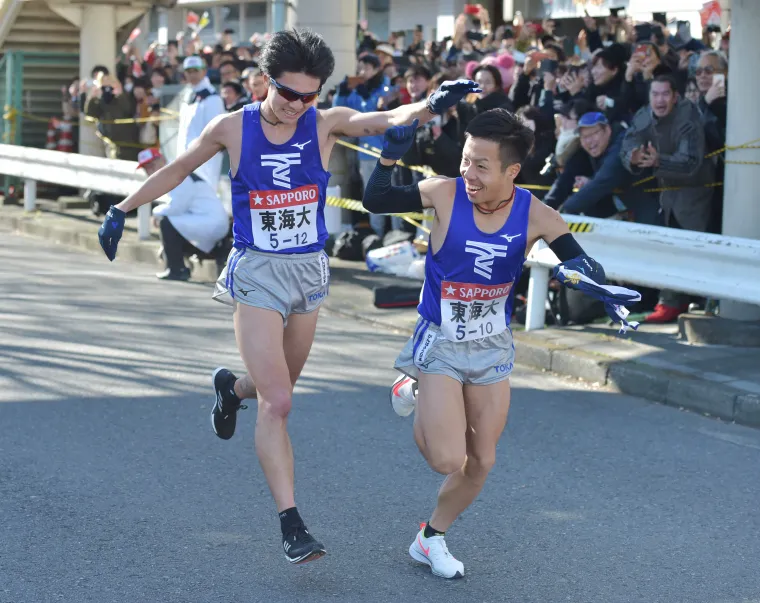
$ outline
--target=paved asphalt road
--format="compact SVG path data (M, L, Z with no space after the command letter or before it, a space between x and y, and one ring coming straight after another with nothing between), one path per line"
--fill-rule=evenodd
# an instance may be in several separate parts
M734 426L542 374L517 371L510 422L499 449L497 465L482 496L448 533L449 549L466 564L466 579L447 583L411 561L406 552L420 522L427 519L440 478L427 469L412 442L411 421L397 418L388 405L389 366L403 339L399 336L324 313L312 357L299 386L290 426L297 458L297 500L310 528L329 547L327 558L298 568L287 565L281 551L278 521L251 446L255 409L241 413L237 436L226 443L213 436L209 425L211 370L220 363L239 370L228 308L211 301L207 286L157 282L145 268L78 252L0 231L0 602L75 602L390 602L644 602L734 603L760 601L760 431Z

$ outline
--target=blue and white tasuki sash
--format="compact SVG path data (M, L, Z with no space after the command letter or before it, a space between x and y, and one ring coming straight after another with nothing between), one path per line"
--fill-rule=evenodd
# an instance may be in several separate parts
M552 276L569 288L581 291L603 302L607 315L616 323L621 322L620 334L624 334L629 328L636 330L640 324L634 321L629 323L626 319L630 312L623 304L630 304L641 300L641 294L636 291L623 287L598 283L578 270L559 264L553 270Z

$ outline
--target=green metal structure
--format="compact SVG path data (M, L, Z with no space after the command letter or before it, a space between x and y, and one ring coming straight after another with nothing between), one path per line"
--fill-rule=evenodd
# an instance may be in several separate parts
M6 51L0 59L0 97L3 107L3 119L0 128L0 139L4 143L43 148L46 140L47 120L52 117L62 117L61 88L79 75L79 54L17 51Z
M0 58L0 96L3 112L0 122L0 143L44 148L47 139L48 121L51 117L62 117L62 96L61 87L68 84L79 75L79 55L70 53L55 53L20 51L6 51ZM11 186L19 187L19 179L3 176L2 190L8 194Z

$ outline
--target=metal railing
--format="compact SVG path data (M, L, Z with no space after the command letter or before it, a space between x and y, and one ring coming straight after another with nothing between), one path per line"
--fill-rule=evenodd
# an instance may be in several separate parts
M603 264L607 278L632 284L760 305L760 241L619 221L563 215L586 252ZM24 207L28 211L34 210L36 201L36 182L41 181L125 196L134 192L147 177L136 169L136 162L79 155L12 145L0 144L0 174L18 177L25 181ZM538 242L530 252L525 264L531 267L526 325L527 330L543 328L551 269L559 262L556 256L543 242ZM147 204L138 209L138 233L141 240L150 238L151 205ZM217 191L229 213L230 209L230 184L228 179L222 177Z
M578 241L587 253L602 264L608 279L660 289L665 289L718 299L725 299L760 305L760 240L749 239L619 221L563 215ZM559 263L557 256L542 242L538 242L530 252L525 264L531 267L529 284L526 330L543 328L551 269Z

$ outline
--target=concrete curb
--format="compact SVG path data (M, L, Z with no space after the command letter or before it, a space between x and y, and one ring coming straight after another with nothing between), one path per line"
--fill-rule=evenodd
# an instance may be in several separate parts
M667 370L582 349L574 349L571 334L564 341L526 332L515 332L517 363L606 386L618 392L644 398L651 401L752 427L760 427L760 395L750 393L725 385L698 378L691 374ZM102 254L95 230L77 231L42 224L34 219L0 214L0 222L19 232ZM384 318L345 308L335 297L328 297L324 305L327 311L406 334L411 335L413 329L395 322L392 317ZM135 242L123 239L119 247L119 257L127 261L156 264L157 242ZM194 280L204 281L204 274L193 273ZM214 282L215 276L210 275L204 282Z
M760 396L728 386L697 378L690 374L665 370L632 361L622 360L601 354L592 354L583 350L567 349L552 343L537 339L528 332L515 333L517 361L526 365L604 385L618 392L647 399L651 401L752 427L760 427Z

